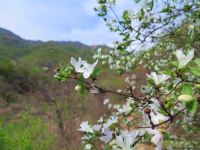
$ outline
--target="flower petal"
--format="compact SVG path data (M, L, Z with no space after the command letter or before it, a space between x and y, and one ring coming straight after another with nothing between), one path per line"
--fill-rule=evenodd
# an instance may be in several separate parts
M72 56L70 62L72 65L73 66L75 67L77 62L76 61Z
M185 59L186 64L184 65L186 65L191 61L194 56L194 50L191 50L188 54Z

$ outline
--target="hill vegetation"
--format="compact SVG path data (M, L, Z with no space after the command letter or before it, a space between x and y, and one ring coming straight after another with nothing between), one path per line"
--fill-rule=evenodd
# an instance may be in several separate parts
M79 128L80 121L84 119L96 119L106 111L106 109L103 105L104 96L98 96L99 101L94 101L94 96L88 96L84 97L80 95L75 95L73 82L60 84L52 78L57 66L66 64L72 56L76 58L80 56L92 62L91 58L95 51L100 46L90 46L77 42L58 42L52 41L46 42L25 40L9 31L1 28L0 31L0 108L1 121L0 132L1 136L0 143L0 150L13 149L13 145L15 145L15 149L26 150L34 149L34 142L42 150L49 150L51 146L54 149L76 149L81 146L76 144L79 143L80 136L76 129ZM117 86L122 83L122 77L117 78L115 84L111 85L113 79L111 75L116 73L103 69L102 78L108 75L108 79L103 83L99 83L109 86L115 87L117 91ZM89 115L93 110L98 110L93 115ZM43 139L35 138L36 134ZM11 141L10 136L15 136ZM40 131L43 127L45 131ZM11 132L15 129L15 133ZM31 134L33 130L35 134ZM29 123L33 124L30 127ZM20 141L16 139L22 139Z
M120 97L107 94L103 94L96 96L91 95L83 96L74 92L74 81L59 83L53 79L53 75L58 66L66 65L70 60L71 56L76 58L80 56L88 61L93 62L91 59L97 48L102 47L106 49L110 47L102 46L90 46L77 42L60 42L52 41L46 42L25 40L9 31L1 28L0 31L0 112L0 150L11 149L28 150L36 148L33 145L37 145L40 150L58 149L60 150L65 149L75 150L81 148L80 134L77 130L81 121L84 120L89 120L91 121L99 119L99 117L110 112L103 103L104 99L108 98L112 101L120 101ZM156 62L162 58L167 57L164 47L167 48L167 44L162 46L161 50L158 44L150 50L148 56L141 54L145 62L141 65L137 66L135 70L136 72L137 87L135 91L136 95L141 95L140 90L146 81L145 73L149 70L142 67L146 65L148 69L155 68L155 66L151 66L150 60ZM130 74L128 73L118 77L116 72L111 70L105 69L107 65L100 65L102 72L98 78L103 79L96 82L97 84L107 88L117 90L123 87L125 90L126 86L122 81ZM160 40L160 43L165 43L165 40L171 40L175 41L175 45L179 47L186 45L188 40L184 43L178 38L171 35ZM195 40L193 43L193 47L199 48L199 41ZM196 135L199 136L198 129L198 121L195 128ZM185 31L184 25L175 32ZM181 134L185 130L179 129L176 134ZM155 57L158 49L162 55ZM187 136L192 137L189 133ZM195 55L199 55L198 51ZM198 116L197 114L196 120L198 120ZM181 37L184 39L188 37Z

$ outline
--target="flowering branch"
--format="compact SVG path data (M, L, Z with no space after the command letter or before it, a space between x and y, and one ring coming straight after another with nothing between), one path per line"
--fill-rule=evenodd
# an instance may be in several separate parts
M82 122L79 131L84 132L83 142L85 145L85 149L91 149L96 147L95 140L100 139L102 145L111 146L111 149L119 149L127 150L131 149L141 140L147 138L143 135L148 134L153 135L151 142L155 144L158 150L162 150L163 134L159 130L160 126L167 124L171 125L177 116L187 109L187 113L183 113L185 117L188 113L195 114L197 107L197 102L195 94L196 90L190 85L195 84L199 85L200 81L189 80L186 75L191 72L195 76L191 79L195 79L200 74L197 68L195 71L194 64L199 68L200 60L195 60L193 64L193 70L189 70L191 67L186 67L194 56L194 50L189 51L186 56L181 49L175 52L178 62L168 74L159 74L156 72L147 73L148 82L146 86L149 90L143 92L143 96L139 97L133 93L135 78L124 80L129 84L130 90L126 93L121 91L119 92L97 86L94 82L97 78L99 72L96 70L97 61L90 65L87 61L80 59L76 60L71 57L71 65L64 69L61 69L53 76L61 81L72 79L76 81L76 85L75 90L79 91L83 90L87 90L94 94L109 93L124 97L127 102L121 105L119 104L113 105L109 103L109 100L106 100L105 104L108 104L108 108L112 108L113 111L108 118L100 118L94 126L90 125L88 121ZM120 60L115 64L120 66ZM142 117L136 120L137 115ZM165 130L169 128L164 125ZM170 88L167 87L170 82ZM97 58L99 57L100 53L99 53ZM177 84L174 84L175 80Z
M150 126L139 126L136 128L150 128L155 129L155 128L160 126L169 122L172 122L175 118L176 117L182 112L186 110L185 108L181 110L174 115L170 118L160 123L154 125L154 124Z

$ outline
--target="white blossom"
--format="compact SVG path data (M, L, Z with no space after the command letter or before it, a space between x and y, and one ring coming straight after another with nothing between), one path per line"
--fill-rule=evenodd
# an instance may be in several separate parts
M114 133L109 129L111 128L108 128L104 129L102 133L104 134L104 135L100 137L100 140L105 143L107 143L113 138L112 134Z
M109 103L108 105L108 109L112 108L112 104Z
M92 145L90 144L86 144L84 148L86 150L91 150L92 149Z
M179 64L179 68L182 68L186 66L191 60L194 56L194 50L191 50L186 56L181 49L178 50L176 50L175 54L178 60Z
M133 144L138 134L138 132L136 131L129 132L127 131L121 131L121 134L118 136L116 136L116 144L123 150L133 150L132 144Z
M148 78L153 80L156 85L159 85L165 81L170 78L170 76L162 74L163 75L157 75L156 72L151 72L151 73L149 76L147 73L147 76Z
M160 108L161 108L159 103L158 100L157 100L154 98L151 99L151 100L153 103L149 105L152 110L150 114L151 118L151 120L154 124L158 124L168 119L169 119L169 117L164 115L160 113L159 112Z
M112 124L117 123L118 119L118 117L113 115L114 116L109 116L111 117L107 120L108 121L103 124L103 129L109 128Z
M123 90L119 89L118 88L117 93L122 93L122 91Z
M156 148L155 150L162 150L163 136L161 132L157 130L149 129L147 130L149 134L153 134L154 135L151 140L152 143L155 144Z
M103 117L102 116L98 119L100 120L97 120L98 123L102 123L103 121Z
M83 76L85 79L89 78L91 74L92 74L94 69L98 62L97 60L96 62L92 64L84 63L82 70L83 68L83 73L82 71L83 75Z
M74 68L76 72L81 73L83 72L83 65L87 62L85 61L84 61L79 57L78 61L77 61L72 57L70 62Z
M95 124L97 125L93 125L92 128L94 131L100 131L100 130L102 126L103 125Z
M109 99L105 99L103 103L105 105L109 103Z
M133 104L134 103L134 99L131 97L129 97L126 99L129 104Z
M90 77L90 76L93 72L94 69L98 62L97 60L96 62L92 64L88 64L85 60L84 62L79 56L79 58L77 62L72 56L71 60L72 61L70 61L76 72L81 73L82 73L84 78L86 79Z
M85 140L89 140L93 137L92 136L91 134L86 134L88 135L84 135L81 139L84 141Z
M90 125L89 126L88 121L84 121L86 122L82 122L80 125L81 128L79 129L78 130L82 132L93 133L94 132Z
M118 112L122 114L123 113L127 115L128 113L132 111L132 107L129 105L133 102L129 99L128 98L126 104L122 105L122 107L119 107L117 108Z
M151 120L155 125L165 121L169 119L169 117L163 115L163 114L156 112L152 112L150 113L151 119Z

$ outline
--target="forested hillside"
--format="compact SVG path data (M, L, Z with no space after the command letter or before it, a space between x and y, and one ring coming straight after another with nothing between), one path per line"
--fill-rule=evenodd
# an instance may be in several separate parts
M106 111L106 107L103 106L104 95L100 96L97 101L94 101L92 96L88 96L84 97L80 95L75 95L74 90L74 85L73 81L69 83L64 83L60 85L53 77L58 65L59 66L64 66L70 59L72 57L78 58L80 56L92 62L92 56L100 46L91 46L85 45L79 42L61 42L49 41L51 42L33 41L25 40L9 31L0 28L0 112L1 118L0 129L0 150L14 150L12 149L21 150L39 149L43 150L56 149L76 149L81 146L76 144L80 142L80 135L77 131L81 119L96 119ZM105 69L102 73L102 78L105 74L109 78L101 83L102 85L111 86L111 72ZM112 86L116 88L123 81L119 78ZM91 111L98 110L91 116L90 117ZM36 144L39 148L35 147ZM114 71L112 74L116 74Z

